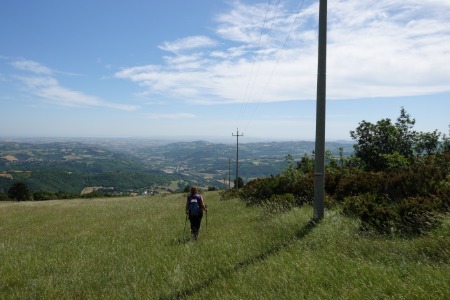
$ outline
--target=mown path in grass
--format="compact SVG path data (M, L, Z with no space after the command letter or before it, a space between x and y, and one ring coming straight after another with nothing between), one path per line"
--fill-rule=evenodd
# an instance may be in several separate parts
M267 214L259 207L246 207L238 200L220 201L218 192L204 194L209 208L207 229L204 217L199 241L187 241L182 235L185 222L183 211L184 195L171 195L164 197L151 197L12 203L0 203L0 292L2 299L44 298L49 299L97 298L180 299L337 299L423 298L440 299L449 298L450 272L450 221L446 218L443 226L427 237L409 239L370 237L361 235L356 221L343 217L336 211L328 211L324 220L316 225L310 222L312 211L308 206L275 216Z

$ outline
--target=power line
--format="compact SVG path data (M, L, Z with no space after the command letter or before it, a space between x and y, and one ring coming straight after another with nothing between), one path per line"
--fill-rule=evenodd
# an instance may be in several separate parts
M254 56L253 57L252 66L249 78L248 77L247 85L242 98L244 101L246 98L246 94L248 90L250 84L251 78L253 74L254 67L260 46L261 41L267 18L267 15L270 7L271 1L272 0L269 0L266 10L266 11L264 19L263 24L261 27L261 29L257 46L257 49ZM237 118L237 122L239 121L241 113L242 113L242 105ZM245 111L245 106L244 108L244 113Z
M278 0L277 4L272 20L270 28L268 32L266 41L259 57L259 60L256 71L256 74L254 78L248 94L248 98L246 102L247 105L248 103L252 97L253 93L257 80L260 68L262 63L264 59L264 52L267 48L271 39L272 35L272 31L275 20L277 16L280 2L280 0Z
M287 35L282 48L280 51L275 64L270 75L269 76L267 83L264 87L264 89L259 99L256 103L256 107L253 111L253 112L246 125L245 128L249 127L250 123L253 119L253 117L259 106L259 105L265 94L268 86L269 86L279 62L282 55L286 47L288 41L296 23L298 16L299 16L304 4L304 0L302 0L301 4L291 25L288 35Z
M242 106L237 119L237 123L239 123L240 117L241 115L245 115L246 110L248 102L251 97L253 89L259 70L261 63L263 59L263 51L259 50L265 50L270 40L272 30L278 10L279 6L281 0L278 0L275 12L273 16L271 25L268 32L268 36L265 42L264 47L261 48L260 46L265 26L267 19L268 12L270 7L271 1L269 1L266 11L264 20L263 24L261 28L260 35L257 48L253 57L252 67L248 81L243 95L244 105ZM259 55L259 61L251 88L250 87L250 83L252 82L252 78L254 69L258 57Z

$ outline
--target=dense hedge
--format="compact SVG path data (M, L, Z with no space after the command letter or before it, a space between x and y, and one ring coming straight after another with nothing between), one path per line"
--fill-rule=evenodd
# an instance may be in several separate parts
M396 170L378 171L379 172L368 171L353 165L349 166L332 164L328 164L325 179L325 206L328 207L336 203L342 204L344 213L359 218L361 222L361 229L375 231L379 233L386 234L394 232L407 235L414 235L423 234L427 232L439 223L439 214L448 213L450 206L450 154L439 154L411 159L407 168L402 167ZM262 205L272 211L283 211L288 208L306 203L312 203L314 196L314 174L310 171L304 174L300 165L296 168L289 168L280 175L267 178L262 178L251 181L239 191L239 195L242 200L253 205Z
M265 203L275 195L279 195L292 194L298 204L300 205L304 203L312 203L314 192L314 181L313 174L310 173L306 174L301 174L293 178L290 177L283 174L277 176L273 176L269 178L262 178L251 181L241 189L240 195L241 199L250 204L260 204Z
M436 213L441 208L441 200L437 197L426 197L420 196L404 198L397 202L392 200L386 195L376 195L367 193L362 195L347 197L344 203L343 212L348 215L358 217L361 221L361 228L364 230L373 230L379 233L391 233L396 232L407 235L419 235L427 232L439 223L439 219Z

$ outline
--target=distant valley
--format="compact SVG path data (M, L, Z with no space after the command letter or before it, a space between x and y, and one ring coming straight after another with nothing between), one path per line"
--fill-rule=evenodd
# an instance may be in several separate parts
M187 185L198 185L204 188L212 187L220 189L233 185L236 169L236 144L222 144L203 141L183 142L173 142L138 139L80 139L76 140L28 139L0 139L0 192L5 192L14 181L24 181L32 191L64 191L77 194L87 190L104 189L116 194L143 194L180 191ZM285 157L289 154L297 160L304 155L312 155L314 148L314 142L300 141L298 142L264 142L239 144L239 175L246 182L254 178L276 175L285 167ZM352 154L353 148L351 142L328 142L326 148L337 156L341 147L345 156Z

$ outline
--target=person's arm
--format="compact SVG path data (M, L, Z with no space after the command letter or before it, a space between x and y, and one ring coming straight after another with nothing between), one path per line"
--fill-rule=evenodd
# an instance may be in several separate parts
M201 205L203 210L207 211L207 210L204 200L203 196L199 196L201 197Z

